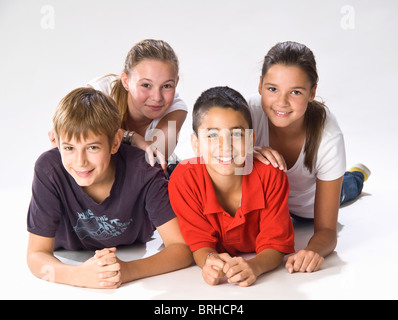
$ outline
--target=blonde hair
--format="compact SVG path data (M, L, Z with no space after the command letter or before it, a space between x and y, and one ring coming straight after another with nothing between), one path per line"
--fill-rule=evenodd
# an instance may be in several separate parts
M86 139L91 132L97 135L105 134L108 138L110 147L114 138L121 125L121 118L118 108L113 100L101 92L91 88L85 87L75 89L68 94L60 101L53 117L53 128L58 139L62 136L69 140L74 138L79 142L82 138Z
M141 62L144 60L149 59L157 60L171 63L174 68L177 76L179 71L179 64L177 56L171 46L167 42L160 40L146 39L133 46L126 57L123 72L129 75L131 70ZM111 96L116 102L121 114L123 128L127 117L128 104L127 106L128 93L122 83L121 79L117 79L111 91Z

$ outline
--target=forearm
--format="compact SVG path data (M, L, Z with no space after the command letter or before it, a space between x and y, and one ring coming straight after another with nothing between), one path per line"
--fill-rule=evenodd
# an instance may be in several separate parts
M253 270L256 277L264 273L271 271L277 267L281 264L283 260L284 254L276 250L272 249L265 249L253 258L247 261Z
M161 274L173 271L187 267L192 263L192 254L187 245L180 243L172 244L156 254L147 258L121 263L122 279L123 283L143 278Z
M336 247L337 243L337 234L336 230L328 229L323 229L321 230L315 231L314 235L313 235L305 249L306 250L314 251L323 257L325 257L332 253Z
M41 279L52 282L71 285L78 285L78 282L76 278L76 272L77 266L69 265L63 263L56 258L52 255L48 253L44 252L34 252L29 254L28 255L27 260L28 266L34 276Z

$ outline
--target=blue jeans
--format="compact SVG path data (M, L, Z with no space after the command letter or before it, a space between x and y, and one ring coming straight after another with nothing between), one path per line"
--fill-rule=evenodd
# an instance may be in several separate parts
M353 171L355 172L345 172L344 176L343 181L340 200L340 205L341 205L349 201L351 201L357 198L361 193L363 188L364 180L364 176L361 172L357 171Z

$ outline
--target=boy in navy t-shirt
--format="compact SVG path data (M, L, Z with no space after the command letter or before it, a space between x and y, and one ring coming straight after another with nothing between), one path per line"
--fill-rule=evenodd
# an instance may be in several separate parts
M31 201L28 214L28 222L29 240L27 258L29 268L36 277L50 279L54 282L93 288L117 288L123 283L137 279L171 271L188 266L192 260L192 256L179 230L177 219L170 205L167 188L168 184L161 169L152 167L145 161L145 152L133 147L121 144L124 132L120 129L121 116L114 101L100 92L90 88L79 88L71 92L60 102L53 119L56 142L58 147L43 153L36 162ZM119 260L115 254L116 246L132 244L136 242L148 242L156 227L165 245L165 249L149 258L126 262ZM71 250L93 250L100 249L93 258L78 266L65 265L55 258L53 252L60 248Z

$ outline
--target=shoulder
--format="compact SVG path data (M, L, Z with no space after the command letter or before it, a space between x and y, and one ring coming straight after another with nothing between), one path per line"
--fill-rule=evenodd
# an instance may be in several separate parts
M118 80L120 77L116 75L112 74L104 76L98 77L92 80L87 84L91 86L95 89L104 93L110 96L111 90L116 80Z
M276 168L271 165L267 165L255 158L253 160L253 174L255 174L259 176L264 185L266 183L270 183L270 181L274 181L279 182L287 179L287 177L284 171L283 171L278 168Z
M183 99L179 96L178 92L175 92L174 100L173 101L172 105L171 105L168 113L178 110L182 110L188 112L188 109L187 105Z
M201 163L201 158L197 157L187 159L180 162L177 166L173 172L172 176L171 174L170 182L176 182L185 181L193 179L203 179L203 170L206 170L205 165Z
M201 163L201 157L194 157L196 158L187 159L180 162L175 169L172 174L170 178L169 184L169 188L182 190L185 192L188 190L195 190L203 189L206 182L205 181L207 175L207 171L205 165Z
M316 161L317 177L321 180L333 180L338 178L345 173L346 165L346 158L344 137L342 132L334 115L329 111L327 111L327 115L325 123L323 135L318 149Z
M261 96L258 94L254 95L251 95L247 97L246 98L249 108L252 113L258 113L263 112L261 104Z
M138 174L146 175L150 175L151 171L154 175L159 171L163 171L157 166L153 167L149 164L147 160L145 151L135 147L124 144L121 144L118 151L116 155L119 160L117 161L123 162L125 167L126 167L127 171L133 171Z
M333 148L339 145L344 147L344 138L342 130L341 130L336 118L327 108L326 110L326 118L324 127L318 151L318 153L326 152L328 151L324 149L328 149Z
M35 164L35 171L40 171L44 173L44 174L48 174L56 169L63 168L61 157L58 148L53 148L41 154L37 160Z
M326 118L324 127L324 131L323 135L327 137L328 136L342 135L343 134L341 130L337 120L335 116L327 109L326 110Z

